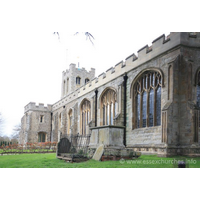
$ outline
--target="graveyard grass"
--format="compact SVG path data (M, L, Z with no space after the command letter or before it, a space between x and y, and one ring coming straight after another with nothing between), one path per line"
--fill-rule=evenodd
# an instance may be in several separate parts
M62 160L57 159L55 153L50 153L46 154L26 154L12 155L8 155L0 156L0 168L171 168L176 167L172 164L175 157L176 160L181 160L185 158L189 163L189 168L200 168L200 157L191 158L187 157L176 156L172 158L162 158L158 157L155 155L143 155L137 159L131 160L108 161L100 162L102 161L89 160L85 162L77 163L69 163Z

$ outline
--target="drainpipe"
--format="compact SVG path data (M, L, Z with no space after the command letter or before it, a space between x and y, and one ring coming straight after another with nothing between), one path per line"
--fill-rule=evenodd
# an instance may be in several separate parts
M96 88L95 93L95 128L97 125L97 102L98 90Z
M50 142L52 142L52 117L53 113L51 111L51 127L50 131L51 129L50 134Z
M125 126L124 131L124 136L123 141L125 148L126 146L126 100L127 102L126 98L127 94L126 96L127 91L126 84L127 86L127 81L128 77L126 72L123 77L124 79L124 124L123 125Z

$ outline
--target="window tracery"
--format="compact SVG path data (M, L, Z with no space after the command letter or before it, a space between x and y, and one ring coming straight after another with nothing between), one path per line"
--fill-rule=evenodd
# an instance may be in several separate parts
M160 73L156 71L147 71L149 72L144 72L138 79L135 83L134 88L133 86L134 94L134 105L133 109L134 117L134 123L133 128L137 128L148 127L157 126L161 125L161 94L162 78Z
M87 133L86 127L88 126L91 118L91 107L90 100L89 102L86 98L81 105L81 131L82 135L86 135Z
M102 112L103 123L102 125L114 125L114 120L116 113L116 107L117 103L116 98L116 92L112 89L108 89L103 95L101 98L102 111L101 114Z

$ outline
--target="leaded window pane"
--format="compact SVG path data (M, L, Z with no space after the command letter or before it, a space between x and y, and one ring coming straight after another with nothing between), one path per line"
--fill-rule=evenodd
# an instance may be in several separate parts
M41 142L41 134L39 134L38 137L38 142Z
M161 125L161 87L159 86L157 90L156 99L156 124L157 126Z
M109 105L107 105L107 125L109 125Z
M105 125L105 105L103 105L103 125Z
M137 104L136 102L137 116L137 128L141 127L140 126L140 95L138 92L137 97L137 102L136 100Z
M116 92L114 90L110 89L106 90L106 91L101 98L101 101L102 105L105 105L105 108L104 106L102 107L103 111L102 113L101 111L101 119L103 116L103 125L109 125L114 123L115 111L116 113L115 109L115 105L118 105L113 103L116 102L117 96L116 97ZM112 108L111 110L111 105L112 107ZM105 115L105 120L104 118ZM110 104L114 104L112 105ZM116 107L117 109L117 106ZM102 126L102 123L101 124Z
M90 101L89 101L85 99L82 103L81 105L82 115L82 128L81 126L82 130L82 134L85 135L83 134L88 134L86 128L90 121L91 116L90 107L91 109Z
M152 86L155 86L155 73L153 73L152 77L153 75L152 80Z
M162 77L160 73L155 71L148 71L143 74L137 81L135 86L134 87L134 93L136 94L135 103L135 108L136 110L134 111L135 115L135 128L144 127L149 126L150 127L158 125L161 125L161 89ZM200 103L200 95L199 97L199 105Z
M150 90L149 101L149 126L152 127L153 125L154 110L154 90L152 89Z
M82 134L84 134L84 131L83 133L84 129L84 113L82 111Z
M39 133L38 136L38 142L45 142L45 133Z
M111 125L113 125L113 103L111 103Z
M200 86L198 84L197 87L197 106L200 107Z
M43 132L42 137L42 142L45 142L45 134Z
M146 122L147 108L147 93L145 92L143 93L143 97L142 102L143 100L142 107L142 127L146 127Z

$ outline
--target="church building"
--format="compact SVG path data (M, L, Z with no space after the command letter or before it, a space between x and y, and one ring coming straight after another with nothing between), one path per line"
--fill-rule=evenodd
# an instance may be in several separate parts
M61 99L52 105L46 107L42 104L36 105L33 101L25 106L20 135L20 143L33 142L60 141L61 136L73 134L91 135L90 139L89 148L96 148L101 144L113 148L130 149L148 154L156 154L159 156L182 155L200 155L200 64L200 33L194 32L172 32L167 36L163 35L154 40L151 46L147 45L137 51L137 55L133 54L109 69L95 78L95 68L93 68L89 71L77 68L75 64L70 64L69 68L62 73Z

